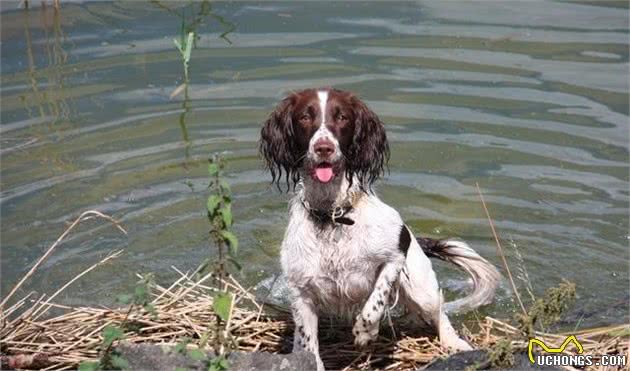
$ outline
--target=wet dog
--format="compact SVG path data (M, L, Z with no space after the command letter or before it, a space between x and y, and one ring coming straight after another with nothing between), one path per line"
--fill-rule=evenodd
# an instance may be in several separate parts
M459 337L445 313L470 309L491 302L500 276L493 266L462 241L415 238L396 210L384 203L372 190L373 183L382 175L389 158L389 147L383 122L361 100L351 93L333 89L309 89L290 94L275 109L264 124L261 133L260 150L278 187L283 183L298 190L289 205L289 222L281 249L281 263L291 292L292 310L295 324L294 351L304 349L315 353L319 371L324 369L319 353L318 316L323 313L350 316L355 319L353 330L356 346L364 347L377 338L381 319L395 297L412 313L435 329L444 347L459 350L470 349L470 345ZM444 304L429 257L438 258L455 264L471 275L474 287L469 296Z

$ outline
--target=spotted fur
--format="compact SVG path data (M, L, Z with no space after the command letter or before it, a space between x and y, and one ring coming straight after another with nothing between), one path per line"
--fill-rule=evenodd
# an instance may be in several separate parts
M311 89L292 94L281 103L262 127L261 151L276 183L284 171L288 184L297 185L297 191L289 206L289 221L281 248L281 263L291 294L293 318L295 323L294 350L306 349L316 355L318 371L325 368L319 354L318 317L325 314L354 319L353 333L357 347L368 346L377 338L381 319L392 304L390 298L400 296L400 301L413 314L436 329L443 347L461 350L470 349L470 345L458 336L446 315L445 309L472 308L491 301L499 276L496 269L461 241L441 241L433 243L431 239L415 239L396 210L384 203L371 189L371 185L382 173L389 156L389 150L382 122L367 106L352 94L332 89L315 90ZM444 303L427 253L455 264L472 275L475 286L472 294L452 305ZM349 210L344 216L354 224L335 223L332 218L324 223L314 219L313 215L349 205ZM334 176L330 181L322 182L312 173L323 164L333 169ZM330 150L318 151L319 145L334 146Z

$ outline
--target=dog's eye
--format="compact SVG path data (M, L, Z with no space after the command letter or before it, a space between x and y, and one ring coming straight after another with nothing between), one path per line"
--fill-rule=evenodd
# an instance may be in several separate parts
M344 114L338 114L336 120L336 121L341 122L346 122L350 119Z
M301 115L299 119L300 123L305 124L309 124L311 121L311 117L310 115L305 113L306 114Z

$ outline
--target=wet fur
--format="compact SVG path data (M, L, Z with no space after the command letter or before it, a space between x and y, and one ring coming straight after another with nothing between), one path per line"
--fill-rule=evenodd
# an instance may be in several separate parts
M495 268L462 241L415 239L397 211L384 203L372 192L372 185L381 176L389 158L389 149L383 123L365 104L352 94L332 89L315 90L311 89L291 94L281 102L262 126L260 150L278 188L283 177L288 189L298 189L289 206L289 221L281 249L281 262L291 293L293 317L295 322L294 350L306 349L316 355L318 370L325 369L319 355L318 320L320 313L355 318L353 333L357 347L369 345L378 335L380 321L392 302L392 298L399 294L401 303L422 322L428 324L436 330L444 347L459 350L471 349L469 345L457 335L444 310L470 309L489 302L493 296L499 277ZM444 303L428 254L455 264L473 276L474 288L470 295L453 303ZM355 224L323 223L313 219L310 209L325 210L348 204L353 206L347 217L353 220ZM335 176L330 182L322 182L313 176L315 167L328 162L333 163ZM321 139L334 143L334 154L323 157L317 153L316 146Z

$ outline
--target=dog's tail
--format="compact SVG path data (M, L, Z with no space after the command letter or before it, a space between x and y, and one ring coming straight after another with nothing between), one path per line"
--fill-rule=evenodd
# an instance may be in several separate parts
M472 277L473 283L473 291L468 296L454 301L448 302L443 305L444 310L448 313L464 312L491 302L500 279L500 274L493 265L474 251L467 243L457 240L439 240L417 237L417 241L426 255L431 258L436 258L454 264L466 272Z

